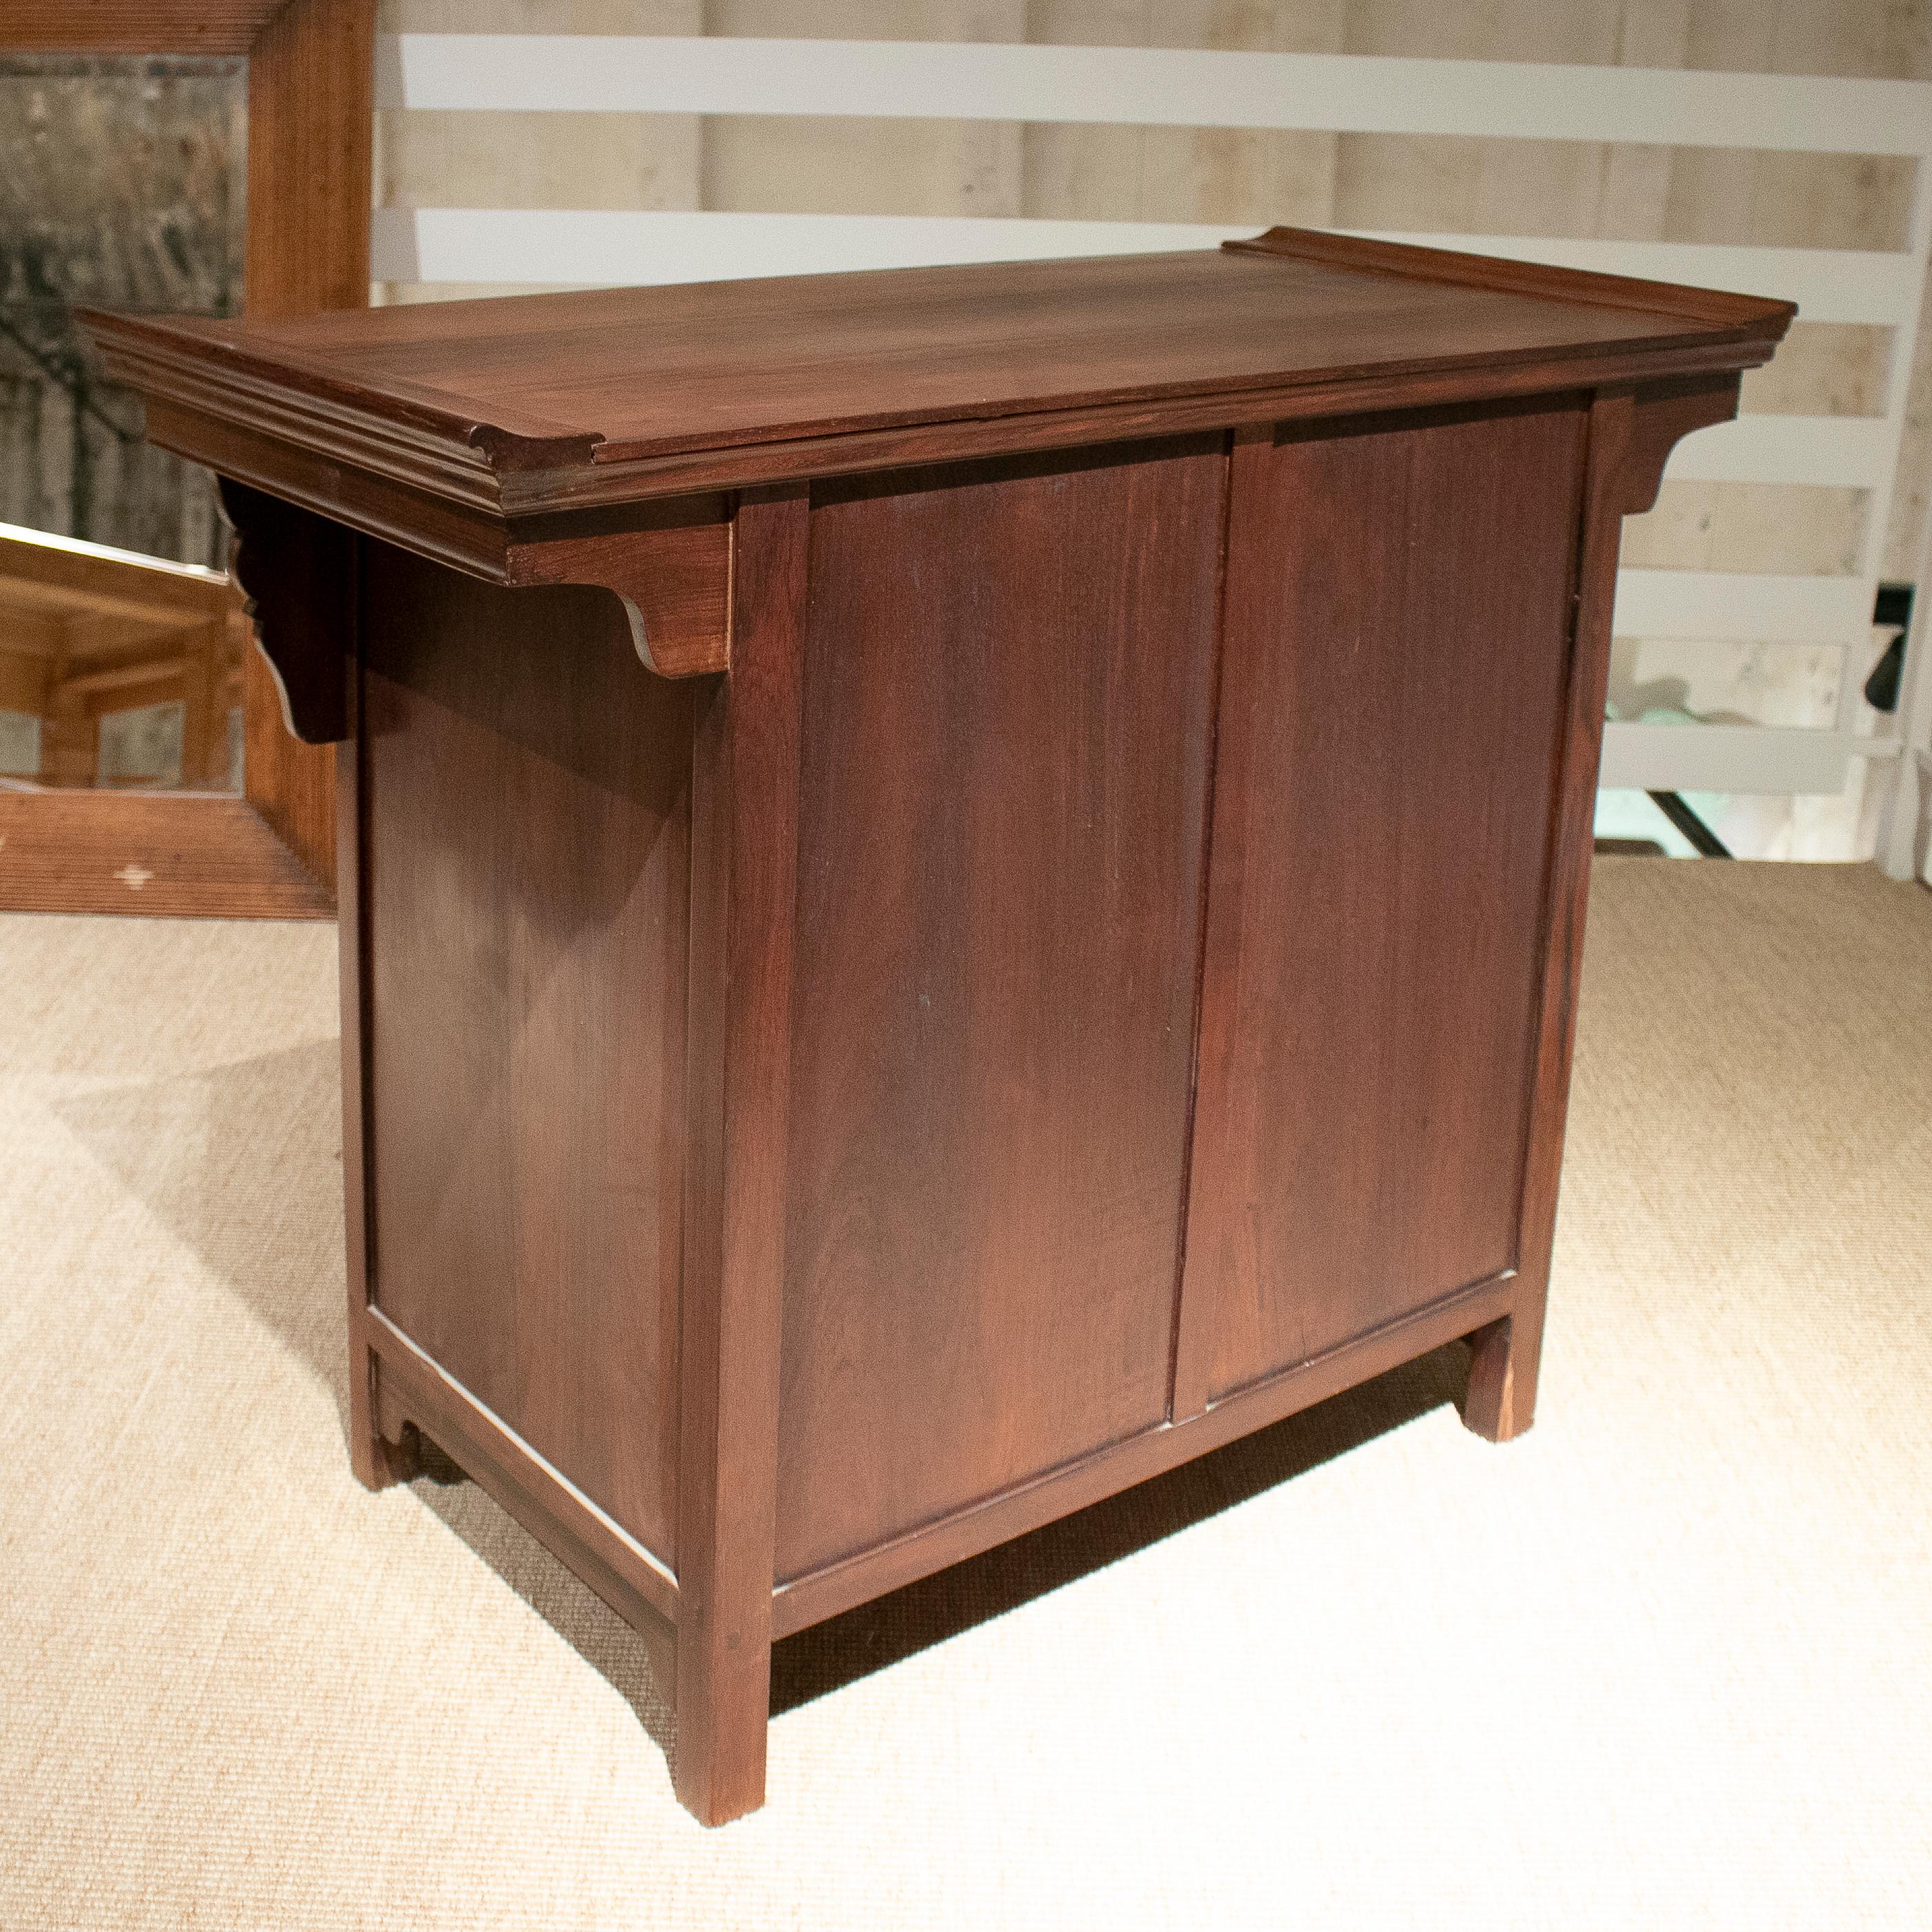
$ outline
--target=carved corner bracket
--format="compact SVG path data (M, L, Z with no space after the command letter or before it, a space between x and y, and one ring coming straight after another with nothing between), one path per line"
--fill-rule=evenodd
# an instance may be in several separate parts
M602 589L620 599L640 661L658 675L675 678L722 672L728 668L734 529L730 499L716 494L495 524L484 541L459 566L511 588L570 585ZM231 567L262 655L274 676L288 730L309 743L333 742L349 735L348 668L357 650L358 535L346 524L225 476L220 480L220 500L236 540Z
M1731 420L1737 413L1741 377L1735 370L1716 376L1691 376L1643 386L1630 392L1627 440L1616 470L1613 507L1622 515L1642 514L1654 507L1669 457L1678 441L1693 431Z
M725 496L713 494L644 506L615 516L584 514L568 520L566 534L514 530L508 554L508 580L512 585L577 584L605 589L625 606L638 656L647 668L668 679L718 673L728 670L734 525Z
M338 742L349 734L348 675L356 649L357 540L352 530L296 506L225 477L218 480L222 506L234 537L230 570L242 595L258 647L274 677L286 726L297 739L316 745Z

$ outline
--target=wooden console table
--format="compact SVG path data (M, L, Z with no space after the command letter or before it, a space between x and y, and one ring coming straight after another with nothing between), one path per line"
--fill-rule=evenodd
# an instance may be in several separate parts
M1767 358L1792 314L1786 304L1283 230L1217 251L542 296L242 324L92 317L115 375L145 391L154 439L221 472L261 638L300 736L338 743L353 1461L372 1486L406 1472L418 1430L438 1443L645 1635L674 1690L677 1790L710 1822L762 1802L771 1642L1462 1336L1473 1342L1466 1420L1499 1439L1530 1421L1556 1197L1621 517L1649 506L1675 440L1734 413L1739 370Z

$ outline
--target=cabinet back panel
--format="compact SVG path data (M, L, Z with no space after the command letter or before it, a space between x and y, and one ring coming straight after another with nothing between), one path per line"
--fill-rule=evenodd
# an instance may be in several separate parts
M373 542L365 544L364 808L375 1298L392 1320L589 1496L666 1562L674 1561L676 1383L692 686L655 678L639 662L618 600L590 590L500 590Z
M1566 676L1585 416L1578 401L1306 427L1238 457L1231 506L1228 578L1185 1295L1211 1298L1211 1393L1225 1394L1515 1264L1558 723Z
M811 518L778 1509L778 1576L791 1579L1161 1420L1166 1408L1190 1085L1226 459L1220 436L890 476L817 489Z

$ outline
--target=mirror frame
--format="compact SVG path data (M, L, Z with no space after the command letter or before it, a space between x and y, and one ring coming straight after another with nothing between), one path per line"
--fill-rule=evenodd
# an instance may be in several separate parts
M0 23L0 51L56 54L246 56L248 62L244 308L254 318L368 304L374 0L17 0ZM336 864L334 748L304 746L286 730L274 676L257 650L245 658L244 794L86 790L0 791L0 911L119 912L158 916L327 917L334 914Z

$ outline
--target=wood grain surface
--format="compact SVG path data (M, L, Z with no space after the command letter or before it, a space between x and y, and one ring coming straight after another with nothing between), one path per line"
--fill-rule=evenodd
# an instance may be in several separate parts
M1629 281L1481 258L1388 248L1370 260L1329 259L1326 237L1300 240L1286 254L1276 230L1257 248L693 284L385 308L362 322L325 314L260 325L93 316L112 374L179 406L160 419L169 446L219 464L218 422L273 421L254 479L327 510L316 490L340 490L352 522L356 488L304 472L304 452L412 488L516 514L1038 447L1059 447L1388 405L1412 406L1750 364L1766 359L1791 320L1790 304L1702 292L1638 308Z
M748 496L737 506L735 548L740 575L733 610L732 676L701 696L690 766L692 892L686 1243L684 1252L675 1782L682 1801L705 1823L722 1823L764 1802L779 1432L779 1342L785 1282L786 1205L797 887L808 498L802 488Z
M816 492L812 515L778 1520L778 1575L790 1578L1162 1419L1177 1260L1191 1048L1225 460L1218 437L1092 455L896 476Z
M1734 297L1723 322L1592 297L1591 276L1546 270L1574 294L1495 286L1495 275L1519 276L1520 265L1444 280L1296 256L1213 250L647 287L386 308L355 324L323 313L259 326L213 320L181 322L178 334L382 394L393 384L442 397L449 408L491 424L501 410L602 439L596 461L901 423L998 416L1057 403L1244 388L1376 368L1385 372L1573 355L1763 331L1790 308Z
M1194 1416L1137 1434L925 1524L899 1538L781 1586L774 1604L774 1630L782 1637L1042 1526L1376 1376L1473 1330L1484 1330L1510 1304L1511 1282L1498 1280L1478 1283L1465 1292L1403 1316L1357 1340L1247 1387Z
M361 982L370 1308L350 1312L377 1365L352 1421L376 1479L406 1424L428 1430L660 1648L674 1622L675 1781L694 1815L716 1823L762 1802L772 1641L1460 1336L1474 1342L1465 1420L1502 1438L1532 1414L1565 1097L1618 518L1649 497L1675 438L1730 411L1738 371L1768 355L1788 307L1274 235L1248 251L600 295L294 322L222 340L158 324L106 326L170 440L370 536L360 546L364 670L356 732L357 915L344 968Z
M1584 940L1594 814L1612 641L1612 621L1622 517L1652 506L1670 451L1686 433L1731 418L1737 407L1738 377L1670 383L1596 394L1590 406L1574 640L1565 681L1534 1064L1510 1312L1472 1338L1472 1360L1463 1418L1473 1431L1498 1442L1514 1438L1532 1424L1558 1192Z
M676 1292L681 1228L690 687L652 678L638 663L620 607L598 592L501 591L372 542L365 544L362 765L375 1299L400 1330L647 1547L675 1562Z
M730 663L733 520L729 498L714 494L526 523L508 554L508 578L513 584L574 584L599 586L622 599L639 658L661 676L684 676L724 670Z
M1282 436L1239 471L1231 516L1222 704L1185 1300L1210 1298L1202 1346L1178 1364L1177 1414L1376 1327L1400 1312L1514 1267L1558 734L1568 651L1586 407L1575 397L1554 406L1346 422Z

